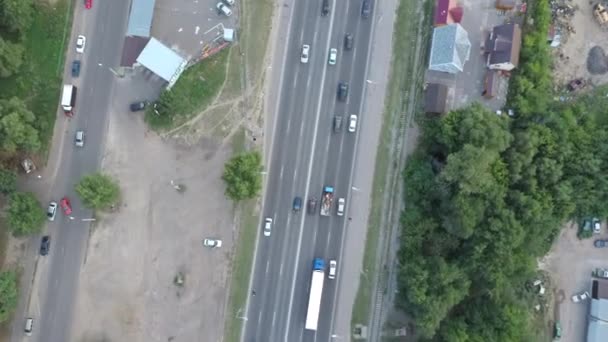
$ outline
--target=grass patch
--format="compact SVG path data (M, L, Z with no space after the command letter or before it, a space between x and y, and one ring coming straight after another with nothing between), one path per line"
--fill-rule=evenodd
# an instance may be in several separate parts
M245 321L241 318L246 315L245 306L248 294L248 288L251 270L253 266L253 257L257 232L257 227L258 219L255 200L251 200L243 203L241 206L241 211L240 215L241 219L240 230L233 260L229 302L228 309L226 313L225 332L225 339L229 342L238 342L240 339L242 326Z
M232 141L231 141L234 155L235 154L239 154L245 152L246 152L246 134L245 130L241 127L232 137Z
M65 44L68 40L71 17L71 2L64 0L58 0L54 6L49 6L46 2L40 1L34 2L35 8L31 27L25 37L25 50L23 64L17 74L11 77L0 80L0 95L3 99L15 96L24 100L28 107L36 116L35 127L39 130L42 147L42 155L47 153L52 138L60 92L65 55Z
M271 27L271 21L274 5L274 1L270 0L247 0L242 2L245 8L243 10L247 15L241 19L240 42L246 55L246 66L248 75L248 79L255 83L258 78L264 71L263 63L269 40L269 34Z
M380 227L383 211L383 198L391 164L391 132L398 123L399 116L404 107L403 94L408 92L411 82L419 82L416 71L412 70L415 59L415 46L410 39L400 39L396 37L418 37L419 32L417 32L418 22L410 19L418 16L416 2L401 2L398 9L394 30L393 53L391 64L391 75L387 89L386 107L383 116L382 129L376 157L374 177L371 198L371 205L365 249L363 260L363 269L357 294L353 308L351 325L360 324L367 325L370 315L370 306L373 287L373 280L377 270L377 252ZM427 0L423 15L427 18L432 8Z
M228 59L230 49L225 49L219 53L192 66L185 71L170 91L165 90L162 94L158 102L158 108L165 108L160 110L160 115L156 114L154 108L149 108L146 112L146 121L152 129L160 131L176 127L184 123L195 115L199 113L212 103L224 83L226 76L226 63Z

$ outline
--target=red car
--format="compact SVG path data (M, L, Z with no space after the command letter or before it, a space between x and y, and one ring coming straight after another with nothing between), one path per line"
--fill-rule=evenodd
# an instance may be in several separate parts
M84 0L86 10L87 9L91 9L92 7L92 1L94 0Z
M61 199L60 204L61 207L64 212L65 215L69 215L72 213L72 209L71 204L68 198L66 197L65 197Z

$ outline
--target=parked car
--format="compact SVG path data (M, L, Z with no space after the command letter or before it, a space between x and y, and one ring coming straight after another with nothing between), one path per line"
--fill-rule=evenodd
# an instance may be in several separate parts
M84 141L85 137L84 132L80 130L75 133L75 146L79 147L83 147L84 145Z
M302 47L301 54L301 59L300 57L301 63L307 64L309 60L310 46L306 44L305 43Z
M40 255L44 256L48 255L48 254L50 250L50 236L46 235L42 237L40 247Z
M140 111L145 109L148 104L146 101L139 101L130 104L130 108L131 112L135 112Z
M228 17L232 15L232 10L222 2L218 2L216 6L218 10L218 13L226 15Z
M349 87L348 83L344 82L340 82L338 86L338 92L337 94L338 100L342 101L346 101L346 100L348 96L348 91Z
M271 235L271 230L273 221L272 218L268 217L265 219L264 230L263 229L264 236L268 236L267 237Z
M600 278L603 278L608 279L608 269L602 268L596 268L596 269L592 271L592 276Z
M222 246L222 240L218 239L206 238L203 240L203 244L205 247L214 248L218 248Z
M317 203L317 199L314 197L313 197L309 199L308 204L308 213L311 214L315 214L316 212Z
M554 331L553 336L554 334L554 339L557 340L561 339L562 332L561 325L559 321L556 321L554 324Z
M578 294L576 294L572 296L572 300L574 303L578 303L586 300L590 298L590 295L588 291L585 291L585 292Z
M56 215L57 207L57 203L53 201L51 201L48 206L47 209L47 217L49 221L54 221Z
M568 91L573 92L578 91L576 90L582 89L586 86L586 82L584 79L580 78L578 79L576 79L569 82L567 87Z
M349 124L348 131L352 133L353 133L356 131L357 123L357 117L355 114L351 114L349 118Z
M76 46L76 51L79 53L84 53L85 48L86 44L86 38L84 35L80 35L77 37Z
M328 278L331 279L335 279L337 271L337 261L335 260L330 260L329 265L329 269Z
M235 0L222 0L226 5L230 6L234 6L235 4Z
M598 239L594 241L594 246L597 248L603 248L608 247L608 240L600 239Z
M86 9L90 9L92 8L93 0L84 0L85 7Z
M31 336L33 331L33 318L29 317L28 317L25 322L25 324L24 331L26 336Z
M353 35L349 33L346 33L344 39L344 49L347 50L352 50L353 46L353 40L354 42Z
M593 218L592 220L594 233L598 234L601 233L601 221L597 218Z
M80 70L81 66L81 62L78 60L76 60L72 62L72 70L71 68L72 77L76 78L79 77Z
M68 198L67 197L63 197L60 202L60 205L65 215L71 215L72 213L72 209L71 204Z
M330 51L328 60L328 64L331 65L335 65L337 61L337 53L338 53L336 48L331 48Z
M298 196L296 196L293 201L293 211L298 212L301 210L302 202L302 198Z

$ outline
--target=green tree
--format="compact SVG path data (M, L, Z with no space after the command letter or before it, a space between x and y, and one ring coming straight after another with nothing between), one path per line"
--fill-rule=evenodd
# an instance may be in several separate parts
M116 204L120 196L120 189L118 184L109 176L99 173L93 173L95 174L88 175L82 178L76 186L75 190L81 198L85 206L92 209L104 209L108 208L112 205Z
M29 28L31 24L33 16L33 0L0 0L0 19L1 27L5 29L6 31L23 35Z
M8 226L9 230L16 236L20 236L37 233L40 231L45 220L45 212L36 198L32 193L15 192L10 195L9 200L9 204L7 216Z
M17 179L16 177L16 173L10 170L2 169L0 169L0 192L6 195L12 193L16 190L16 183Z
M11 316L17 306L18 300L18 289L17 276L16 272L12 271L4 271L0 273L0 323L7 321Z
M0 77L5 78L17 73L19 69L23 62L24 47L18 43L13 43L4 39L0 38Z
M18 98L14 97L7 100L0 100L0 147L7 152L14 152L20 149L28 151L36 151L40 149L41 144L38 131L33 126L36 120L36 118L32 112L28 110L24 102Z
M253 198L258 194L262 187L262 180L261 173L262 169L261 160L261 155L256 151L252 152L244 153L235 156L225 164L224 172L222 178L226 184L226 193L231 199L236 201Z

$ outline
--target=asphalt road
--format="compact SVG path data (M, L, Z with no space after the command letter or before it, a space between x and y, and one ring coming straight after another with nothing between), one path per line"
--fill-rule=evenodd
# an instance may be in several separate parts
M83 175L95 172L99 169L108 119L108 109L114 75L109 68L118 66L130 1L113 0L95 1L91 10L84 10L83 0L75 2L76 8L72 37L68 45L64 78L66 84L71 82L78 87L77 100L73 118L69 119L59 110L57 125L66 127L63 137L54 140L61 145L55 154L58 161L51 161L48 165L57 165L56 170L47 170L49 178L53 173L56 177L51 186L51 199L59 202L60 197L69 196L73 207L72 219L58 212L55 221L48 224L45 234L51 235L51 247L49 256L39 258L36 269L37 276L30 303L24 315L34 317L34 334L28 340L50 342L65 342L70 340L71 325L77 293L79 272L83 263L90 226L90 222L82 220L91 218L93 212L83 208L73 188ZM84 54L77 54L75 50L75 39L78 34L86 35L87 41ZM72 80L70 72L71 61L79 58L82 62L80 77ZM74 135L77 130L85 130L85 146L81 149L74 146ZM22 329L13 329L11 341L20 341L23 337L23 324L16 323Z
M341 247L350 199L352 168L358 133L349 133L345 126L341 133L332 133L333 114L342 115L346 127L349 114L366 115L359 112L365 83L365 74L372 20L360 17L360 1L344 2L332 1L331 15L321 17L321 1L294 1L285 60L272 150L270 160L263 214L274 219L272 235L268 237L260 236L253 273L252 288L257 294L250 297L246 315L246 324L243 338L244 342L281 341L328 341L332 338L333 312L337 282L339 280ZM317 257L338 260L338 280L325 280L317 332L304 330L312 269L312 260ZM332 185L336 189L331 217L307 214L305 208L297 214L291 210L294 196L302 196L305 205L310 196L320 199L323 185ZM337 85L341 80L351 84L347 102L336 101ZM308 44L312 47L309 64L300 64L301 44ZM336 202L338 197L346 197L347 207L345 217L336 216ZM353 51L343 51L343 41L345 32L353 33L355 42ZM327 64L328 52L331 47L339 48L338 63L334 67Z

